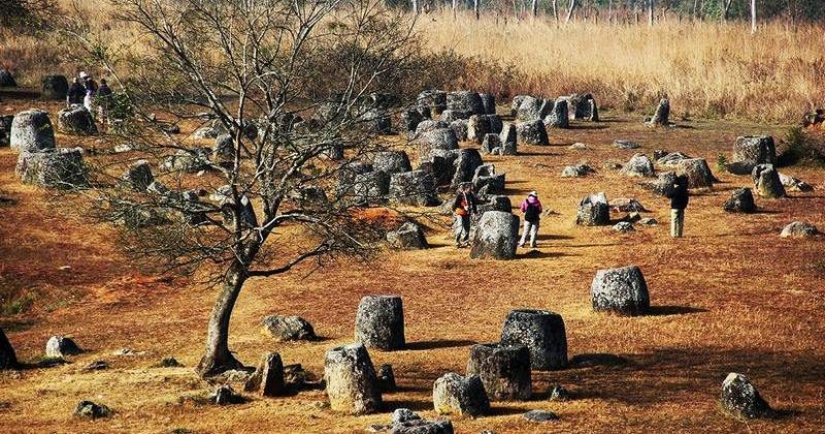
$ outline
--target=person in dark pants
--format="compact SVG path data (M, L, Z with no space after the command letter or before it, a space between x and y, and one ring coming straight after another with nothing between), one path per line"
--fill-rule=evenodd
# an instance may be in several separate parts
M472 191L472 183L465 183L460 186L453 206L454 212L456 219L456 227L455 242L457 248L466 247L469 241L471 215L477 213L476 200Z
M67 107L71 107L71 105L83 103L83 99L85 95L85 89L82 84L78 81L78 78L74 77L73 81L67 94Z
M683 236L684 220L684 213L689 201L688 185L689 181L687 175L682 175L677 177L675 182L672 187L667 191L666 196L671 199L671 236L675 238L680 238Z
M519 243L519 247L524 247L526 241L528 236L530 237L530 248L537 248L536 240L537 234L539 228L541 211L543 210L536 191L532 191L519 207L524 214L524 228L522 236Z

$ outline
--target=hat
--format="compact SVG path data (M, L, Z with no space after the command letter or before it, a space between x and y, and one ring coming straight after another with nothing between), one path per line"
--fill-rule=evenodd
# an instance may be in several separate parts
M79 77L84 80L90 77L89 76L86 72L80 72Z
M537 193L534 189L534 191L532 191L527 195L529 196L538 197Z

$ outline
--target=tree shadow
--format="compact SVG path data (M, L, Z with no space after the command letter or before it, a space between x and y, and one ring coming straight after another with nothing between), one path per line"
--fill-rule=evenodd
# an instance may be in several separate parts
M391 412L400 408L407 408L414 411L425 411L434 409L432 401L422 400L403 399L395 400L386 398L387 394L385 393L383 401L383 407L385 411Z
M441 349L448 348L463 347L477 344L477 341L467 340L433 340L431 341L423 341L407 343L405 349L406 350L415 351L422 350Z
M577 355L571 358L568 363L569 368L573 369L578 368L607 367L623 367L628 366L632 363L631 360L624 357L613 354L605 353L587 353Z
M551 258L555 258L571 256L580 256L578 255L572 255L564 253L558 252L550 252L533 249L525 253L517 255L517 258L524 259L534 259Z
M708 309L692 307L688 306L651 306L645 316L660 316L683 315L696 313L700 313L709 312Z
M514 415L523 414L533 409L532 407L500 407L494 406L494 402L491 406L490 411L484 416L509 416Z
M541 235L541 234L537 236L537 240L541 241L544 240L569 240L574 239L574 237L565 235L559 235L547 234Z
M590 124L583 124L569 125L568 129L573 130L602 130L610 128L606 125L601 125L594 123Z

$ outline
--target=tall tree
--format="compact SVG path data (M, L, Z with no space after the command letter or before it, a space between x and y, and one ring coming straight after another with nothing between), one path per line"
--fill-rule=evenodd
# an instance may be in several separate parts
M653 26L654 22L654 8L655 4L654 0L648 0L648 22L649 26Z
M569 23L571 21L575 7L576 7L576 0L569 0L569 7L565 23Z
M361 216L351 197L360 185L352 179L350 166L330 160L359 161L384 148L370 139L381 109L392 104L384 95L405 95L403 85L420 73L416 68L423 64L408 21L381 8L378 0L320 1L262 0L112 0L119 12L114 19L135 26L146 39L146 48L128 54L120 64L106 57L107 49L94 50L114 75L122 77L133 118L122 126L131 143L139 143L134 157L166 172L149 187L119 180L125 164L120 160L96 169L97 185L110 185L96 192L101 214L125 223L124 243L134 255L160 262L169 270L210 272L219 292L208 321L204 354L197 368L202 376L211 376L242 365L229 349L230 318L242 289L249 280L281 276L308 261L322 261L340 254L367 257L373 249L376 222ZM205 109L228 138L212 155L167 134L164 122L191 122L198 119L193 112ZM196 184L214 199L206 201L184 190ZM202 178L189 174L204 170Z
M751 29L752 33L756 33L757 29L757 4L756 0L751 0Z

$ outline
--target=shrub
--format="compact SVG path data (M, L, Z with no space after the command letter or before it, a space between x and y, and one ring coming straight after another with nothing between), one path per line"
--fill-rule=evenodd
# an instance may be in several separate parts
M821 139L809 136L801 127L796 126L789 129L783 141L784 148L779 156L778 161L779 166L788 166L796 164L805 164L819 166L825 166L825 142Z

